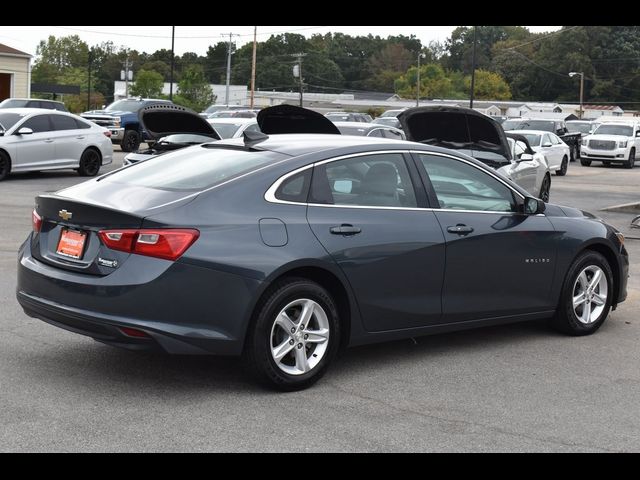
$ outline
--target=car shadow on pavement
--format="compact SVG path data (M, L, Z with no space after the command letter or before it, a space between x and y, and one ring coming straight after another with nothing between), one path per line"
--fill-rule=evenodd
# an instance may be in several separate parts
M241 359L232 357L198 356L173 356L160 353L134 352L104 345L87 339L77 339L76 343L67 343L65 348L52 344L43 345L29 355L27 362L31 363L31 370L43 382L70 382L69 388L96 389L125 395L141 391L159 391L169 394L200 393L209 395L216 392L255 393L262 392L268 395L270 391L257 384L245 369ZM328 377L366 375L388 365L410 365L416 362L442 361L446 356L472 354L487 348L516 348L524 343L556 336L543 322L526 322L517 324L484 328L377 344L348 349L336 360Z

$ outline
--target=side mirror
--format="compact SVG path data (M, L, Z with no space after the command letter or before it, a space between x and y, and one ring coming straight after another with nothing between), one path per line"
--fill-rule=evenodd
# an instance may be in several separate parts
M18 135L29 135L34 133L33 130L27 127L21 127L17 132Z
M530 215L542 214L546 210L546 206L544 202L540 199L532 197L526 197L524 201L524 213Z
M544 148L548 148L552 146L552 144L550 143L546 143L542 144L542 147Z
M534 157L532 154L523 153L517 158L516 163L519 163L525 161L533 161Z

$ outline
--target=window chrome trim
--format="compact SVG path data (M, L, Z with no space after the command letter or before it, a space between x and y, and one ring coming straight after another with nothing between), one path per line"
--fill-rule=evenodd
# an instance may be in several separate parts
M312 168L337 161L364 156L395 153L402 154L415 154L432 155L449 158L455 160L460 161L477 169L499 181L510 191L523 200L526 198L509 185L498 175L483 169L463 158L452 155L439 152L433 152L421 150L383 150L371 152L363 152L345 155L324 160L298 168L278 178L264 194L264 199L270 203L291 205L321 207L326 208L339 208L362 209L418 211L432 211L468 213L496 214L505 215L520 215L524 213L520 212L446 209L426 207L396 207L374 206L352 205L342 205L320 204L304 202L296 202L277 199L275 193L285 181L289 178Z

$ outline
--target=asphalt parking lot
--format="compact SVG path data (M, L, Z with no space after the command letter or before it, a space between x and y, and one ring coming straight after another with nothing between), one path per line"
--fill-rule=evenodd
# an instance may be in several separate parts
M632 263L628 298L593 337L571 338L552 332L539 322L489 328L358 348L347 351L322 381L308 391L281 394L263 390L246 377L235 358L174 357L115 349L26 317L15 299L16 251L30 230L34 196L82 181L74 172L15 175L0 184L0 451L269 451L290 452L325 451L640 451L640 321L637 314L640 304L640 231L627 228L633 214L605 212L601 208L640 200L640 169L585 167L572 162L566 177L552 177L551 201L590 210L608 220L632 238L626 240ZM120 166L123 154L116 152L114 164L103 172Z

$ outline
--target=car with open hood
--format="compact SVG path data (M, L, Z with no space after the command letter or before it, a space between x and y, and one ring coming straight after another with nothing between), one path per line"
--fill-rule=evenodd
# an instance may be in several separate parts
M149 159L168 152L189 146L222 139L217 132L206 119L194 112L184 107L170 104L156 104L142 108L139 113L139 120L149 137L155 140L149 148L127 154L124 159L123 165L128 165Z
M549 178L549 169L547 163L541 158L530 153L520 152L520 156L516 156L503 129L498 122L487 116L472 109L452 106L425 106L407 109L397 115L408 140L458 151L466 154L493 168L535 196L539 197L548 196L544 179Z

